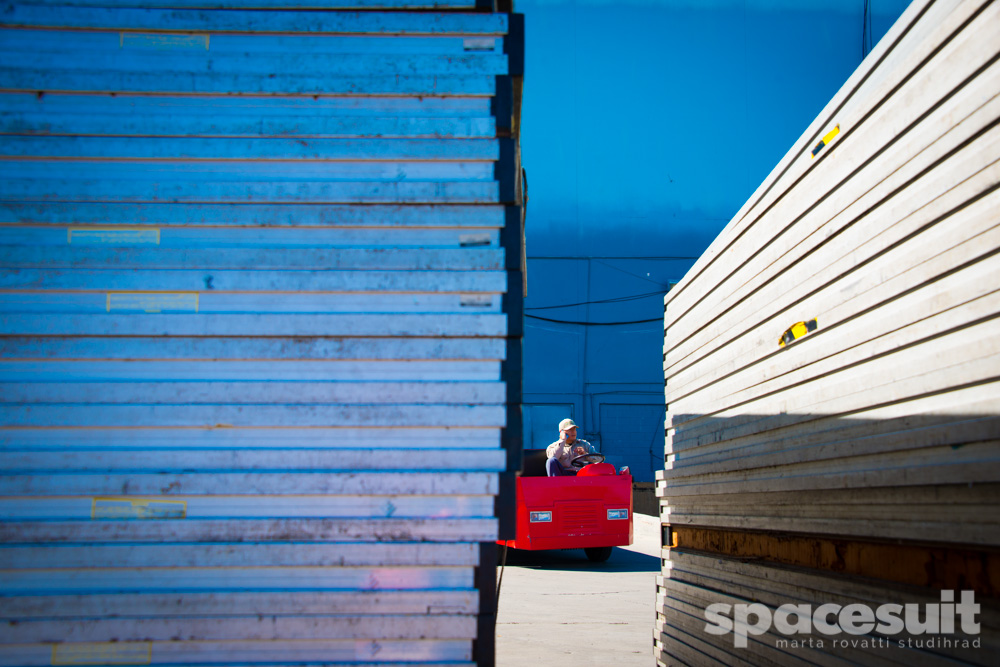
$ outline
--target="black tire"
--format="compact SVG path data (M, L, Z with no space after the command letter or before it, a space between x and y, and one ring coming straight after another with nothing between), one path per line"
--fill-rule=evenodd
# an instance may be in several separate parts
M605 547L601 547L585 548L584 550L587 557L591 562L599 563L607 561L611 555L613 547L607 546Z

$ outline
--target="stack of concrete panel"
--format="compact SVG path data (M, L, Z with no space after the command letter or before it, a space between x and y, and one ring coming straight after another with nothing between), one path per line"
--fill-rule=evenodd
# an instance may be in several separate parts
M520 457L522 222L517 125L523 45L522 19L473 2L293 2L183 2L41 1L7 2L0 12L0 552L0 665L258 664L492 664L496 541L504 526L494 507Z
M664 538L663 571L658 587L655 653L660 664L839 664L997 664L999 657L997 599L1000 595L1000 252L1000 6L996 2L916 0L665 301L664 363L668 412L665 465L658 482ZM862 604L872 612L850 608L863 622L881 604L936 604L965 619L922 629L915 624L856 623L834 611L828 635L819 630L822 618L791 629L770 617L785 605ZM980 605L973 627L971 599Z

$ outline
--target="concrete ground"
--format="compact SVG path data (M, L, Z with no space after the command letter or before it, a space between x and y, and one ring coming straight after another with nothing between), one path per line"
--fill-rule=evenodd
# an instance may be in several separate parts
M633 514L633 546L616 548L606 563L595 564L588 561L582 550L542 552L510 551L503 571L496 632L496 663L498 667L522 667L526 665L618 667L655 667L652 638L655 616L655 578L660 572L660 542L658 518L641 514Z

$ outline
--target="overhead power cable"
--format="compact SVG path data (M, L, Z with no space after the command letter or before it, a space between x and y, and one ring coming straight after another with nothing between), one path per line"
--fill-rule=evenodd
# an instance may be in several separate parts
M529 314L525 314L526 318L535 319L548 322L588 326L603 326L624 325L657 322L663 322L663 318L657 318L640 320L609 322L590 322L552 319Z
M665 285L655 280L640 275L613 265L606 262L595 259L594 261L609 268L654 284L658 285L667 290L669 290L671 286L670 284Z
M565 308L586 305L597 304L626 302L659 295L660 297L667 292L660 291L634 295L597 300L587 301L574 303L534 307L528 307L524 310L539 310Z
M664 296L677 281L670 281L665 291L660 291L599 300L537 307L525 308L525 310L544 310L594 304L626 302L654 296ZM525 313L524 317L547 322L587 326L608 326L638 324L657 322L662 322L663 318L655 318L627 321L595 322L549 318Z

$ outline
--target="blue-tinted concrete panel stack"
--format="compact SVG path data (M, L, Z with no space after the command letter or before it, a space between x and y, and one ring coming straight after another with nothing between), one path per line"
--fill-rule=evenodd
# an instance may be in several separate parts
M506 528L494 505L520 455L520 374L523 225L517 127L523 48L522 17L469 1L397 2L261 2L37 1L7 3L0 11L0 603L0 664L492 664L496 538Z
M868 664L872 665L995 664L1000 657L1000 446L1000 387L998 186L1000 178L1000 8L996 2L917 0L905 13L666 300L664 363L668 409L665 470L657 475L664 535L664 569L658 587L655 651L660 664Z

